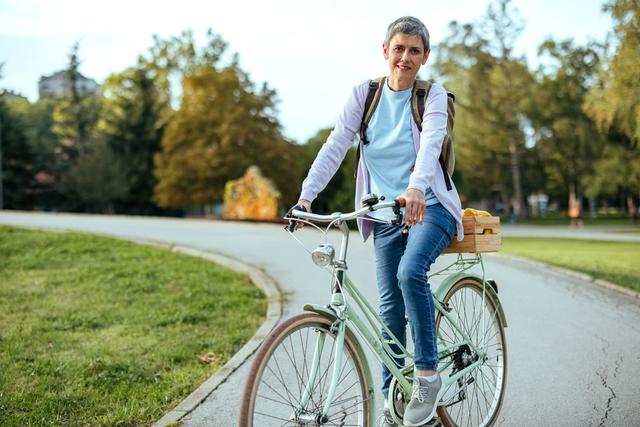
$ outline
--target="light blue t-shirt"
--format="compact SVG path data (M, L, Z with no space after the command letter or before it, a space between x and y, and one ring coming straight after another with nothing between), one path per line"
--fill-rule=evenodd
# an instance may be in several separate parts
M364 155L370 177L371 192L390 200L402 194L407 189L411 172L416 160L416 152L412 134L411 88L400 91L392 91L385 82L378 105L367 127L366 136L369 143L364 146ZM381 219L389 220L394 218L391 210L385 209L378 211L372 212L368 215ZM430 188L425 188L425 200L427 205L432 205L439 202Z

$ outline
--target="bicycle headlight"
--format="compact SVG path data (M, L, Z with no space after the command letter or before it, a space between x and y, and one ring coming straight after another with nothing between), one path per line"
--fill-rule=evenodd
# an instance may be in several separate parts
M331 264L333 260L335 255L335 251L333 247L329 244L322 244L312 251L312 259L315 264L321 267L327 266Z

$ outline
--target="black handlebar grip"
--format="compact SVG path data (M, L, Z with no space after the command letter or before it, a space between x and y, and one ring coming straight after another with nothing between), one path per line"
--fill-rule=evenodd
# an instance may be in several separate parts
M307 212L307 210L304 206L300 204L296 204L288 210L287 215L286 213L285 218L292 218L292 211L297 210ZM289 225L284 228L288 230L290 232L294 232L296 227L296 221L290 221Z

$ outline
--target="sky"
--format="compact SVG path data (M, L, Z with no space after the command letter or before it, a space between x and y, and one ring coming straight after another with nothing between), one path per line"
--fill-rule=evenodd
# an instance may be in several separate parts
M368 0L257 0L207 1L185 0L176 1L120 0L101 1L83 0L0 0L0 63L4 63L0 88L11 89L36 102L38 78L66 68L72 45L79 41L80 72L100 83L108 76L135 65L137 57L151 47L154 33L164 38L180 34L183 30L192 29L197 43L203 45L208 27L229 43L228 51L239 55L240 65L257 85L267 82L278 94L277 115L285 136L297 142L304 142L320 129L333 125L352 87L368 79L386 74L388 69L382 54L382 43L387 25L399 16L414 15L421 19L429 29L432 47L448 36L448 23L454 20L462 23L479 21L486 12L489 0ZM547 37L557 40L572 39L579 45L592 40L603 42L612 25L610 17L601 11L604 0L512 0L526 26L517 43L516 54L525 56L532 67L538 67L537 48Z

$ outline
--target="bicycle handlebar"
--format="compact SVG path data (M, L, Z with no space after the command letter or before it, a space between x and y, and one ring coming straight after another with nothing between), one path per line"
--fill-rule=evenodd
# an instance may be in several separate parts
M398 209L397 215L399 212L399 208L405 206L406 202L405 198L399 198L392 201L380 201L372 205L363 207L350 213L343 213L337 212L327 215L320 215L293 208L287 215L287 217L309 220L324 223L329 223L335 221L344 221L356 219L363 216L367 213L373 211L386 208L393 208Z

